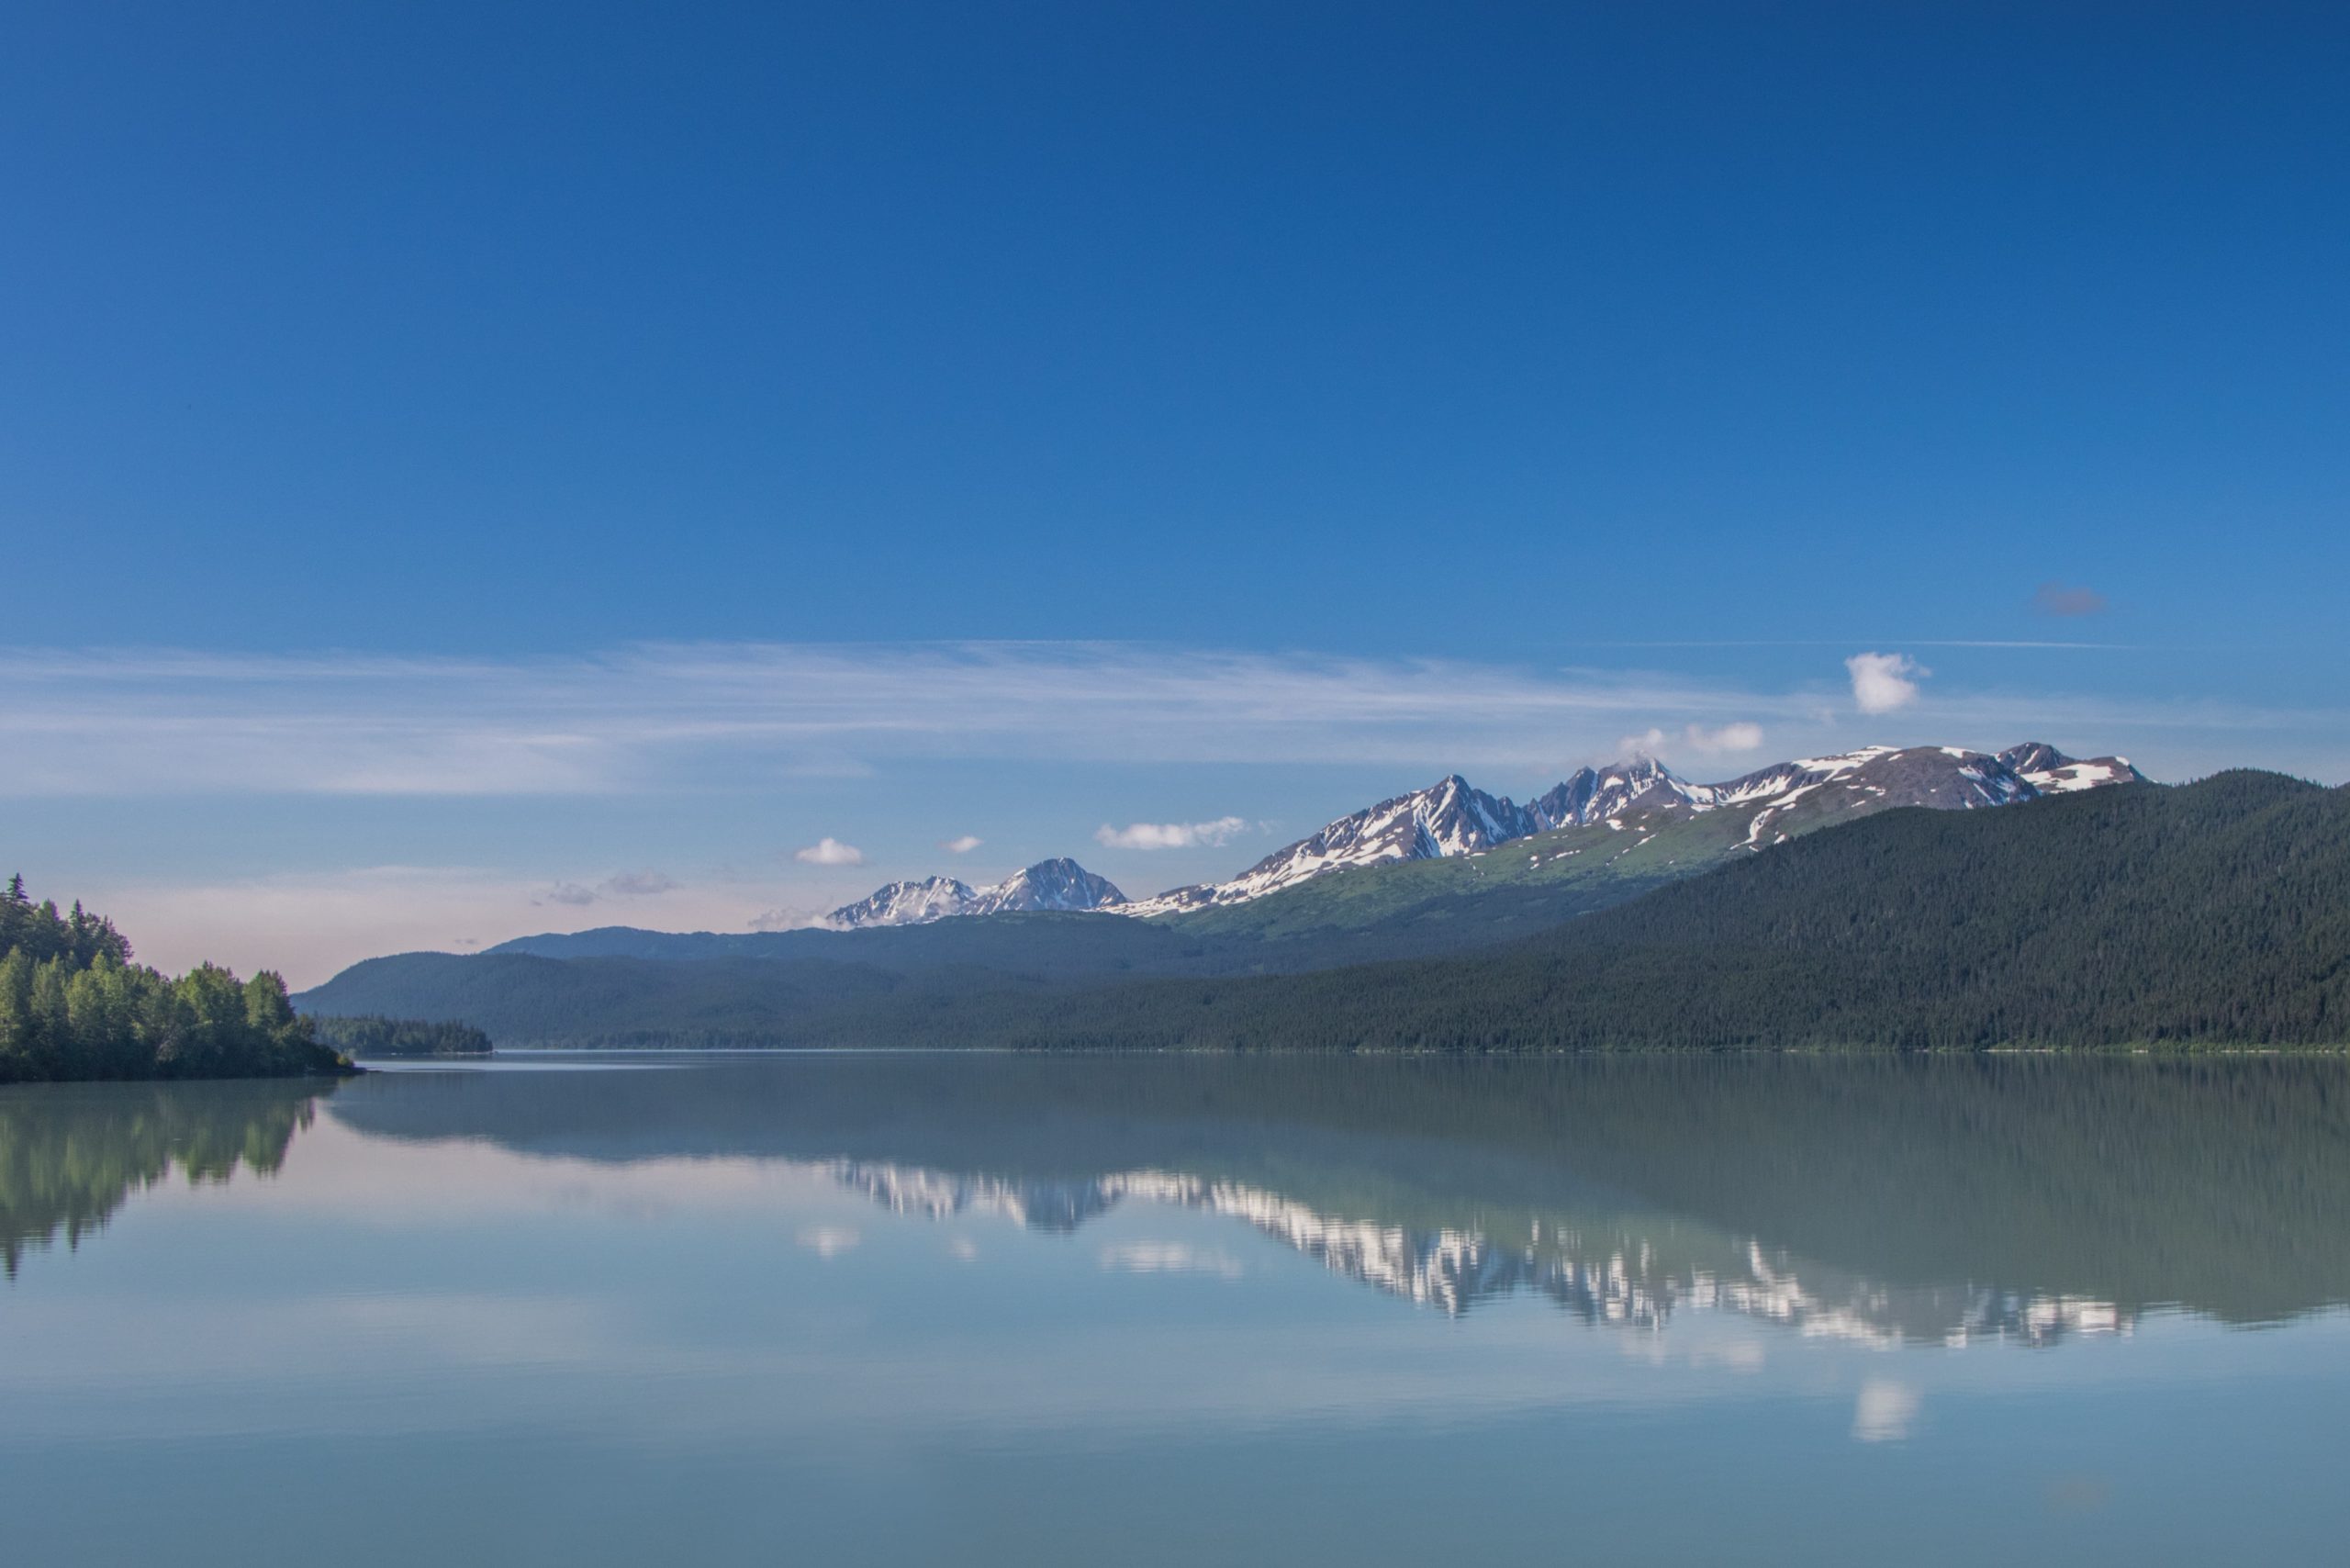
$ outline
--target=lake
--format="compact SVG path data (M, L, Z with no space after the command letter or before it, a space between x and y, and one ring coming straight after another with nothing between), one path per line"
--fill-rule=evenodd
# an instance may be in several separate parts
M816 1054L531 1057L397 1067L323 1090L274 1082L0 1089L0 1496L11 1563L851 1563L1975 1562L2031 1554L2079 1564L2328 1561L2343 1551L2350 1364L2350 1066L2317 1059L1665 1058L1552 1060Z

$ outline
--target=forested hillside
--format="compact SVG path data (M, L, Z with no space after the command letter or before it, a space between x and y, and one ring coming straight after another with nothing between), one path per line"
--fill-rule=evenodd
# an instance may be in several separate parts
M454 1056L487 1055L492 1051L492 1042L485 1032L463 1023L365 1016L324 1016L314 1019L316 1034L322 1043L353 1057Z
M2207 1044L2350 1044L2350 792L2242 770L2177 789L2136 784L1985 813L1901 810L1799 839L1494 955L1242 981L1164 982L1108 990L1032 1018L997 1010L979 1036L1017 1044L1480 1050L1855 1047L1917 1048Z
M1475 954L1259 978L1107 980L953 962L909 971L841 961L733 958L692 964L616 958L564 961L513 952L471 958L420 954L361 964L304 1000L307 1007L471 1020L505 1044L673 1045L1000 1045L1035 1047L1523 1049L2053 1046L2178 1043L2350 1044L2350 793L2242 771L2181 788L2133 784L1979 812L1902 809L1807 835L1516 944Z
M338 1053L316 1042L312 1024L296 1014L280 977L267 970L244 982L226 969L206 964L174 980L132 961L131 946L111 923L75 906L62 914L53 902L32 903L17 876L0 897L0 1081L261 1077L342 1070Z

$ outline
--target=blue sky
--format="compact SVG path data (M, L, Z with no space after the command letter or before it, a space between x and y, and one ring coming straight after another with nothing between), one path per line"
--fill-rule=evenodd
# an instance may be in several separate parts
M0 62L0 846L42 890L102 899L159 961L280 962L304 980L365 953L603 922L738 925L938 868L984 879L1046 853L1076 853L1136 892L1228 871L1332 814L1452 769L1520 796L1649 731L1693 775L1877 738L2125 751L2165 778L2240 762L2350 777L2341 606L2350 455L2350 14L2334 6L17 6ZM1858 712L1844 661L1901 654L1930 672L1900 709ZM1095 843L1100 827L1236 820L1222 843L1147 852ZM863 851L854 867L794 858L826 835ZM1757 747L1703 749L1728 724L1759 727Z

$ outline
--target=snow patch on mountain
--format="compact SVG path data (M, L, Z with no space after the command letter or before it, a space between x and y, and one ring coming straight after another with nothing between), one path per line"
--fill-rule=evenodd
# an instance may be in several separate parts
M892 883L825 918L835 929L915 924L967 915L1034 911L1100 911L1145 917L1250 902L1326 875L1395 862L1473 856L1539 833L1603 823L1618 829L1635 813L1644 834L1674 816L1721 811L1751 812L1742 843L1759 851L1823 820L1900 805L1973 810L2138 780L2143 777L2122 756L2076 760L2042 743L2029 743L1993 754L1950 746L1866 746L1847 753L1794 759L1715 784L1690 783L1652 757L1582 769L1524 805L1474 788L1458 774L1329 823L1314 834L1269 855L1236 878L1128 901L1115 886L1066 857L1043 861L985 889L944 877Z
M940 919L979 914L1050 911L1090 911L1124 905L1125 896L1113 884L1065 857L1037 863L996 884L976 890L956 879L942 877L888 884L865 899L833 911L822 923L836 929L924 924Z
M1525 806L1475 789L1458 775L1331 823L1309 838L1275 852L1230 881L1180 889L1118 906L1117 913L1145 917L1248 902L1325 874L1390 862L1478 854L1516 838L1567 826L1605 823L1616 828L1628 812L1693 813L1754 806L1744 843L1756 850L1785 839L1789 820L1904 805L1971 810L2140 778L2123 757L2076 761L2038 742L1994 754L1946 746L1905 748L1874 745L1834 756L1797 758L1716 784L1692 784L1651 757L1580 771Z

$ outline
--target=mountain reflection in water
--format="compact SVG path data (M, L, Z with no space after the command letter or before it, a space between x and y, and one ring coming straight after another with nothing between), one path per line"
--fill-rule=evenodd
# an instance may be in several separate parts
M403 1139L480 1138L517 1152L607 1161L727 1155L814 1168L897 1213L942 1218L985 1211L1041 1231L1073 1231L1119 1204L1151 1203L1227 1215L1352 1279L1449 1314L1513 1293L1538 1293L1588 1324L1657 1328L1682 1312L1733 1312L1807 1333L1875 1343L2059 1342L2074 1336L2129 1332L2145 1310L2171 1306L2235 1323L2275 1321L2350 1300L2350 1073L2336 1060L1773 1058L1502 1060L1189 1057L1004 1058L943 1055L694 1058L695 1070L654 1074L447 1072L379 1076L332 1101L336 1119L367 1134Z
M1609 1218L1528 1218L1527 1246L1512 1249L1478 1230L1413 1229L1317 1211L1263 1189L1159 1170L1118 1173L1081 1182L1009 1181L842 1160L821 1169L897 1214L945 1219L974 1212L995 1213L1035 1229L1068 1232L1125 1200L1158 1203L1235 1218L1347 1278L1455 1316L1479 1303L1522 1291L1539 1294L1587 1324L1661 1328L1676 1310L1734 1312L1818 1334L1882 1344L1924 1341L1959 1346L1979 1337L2011 1338L2043 1346L2071 1334L2128 1332L2137 1315L2110 1302L1964 1285L1897 1288L1766 1251L1760 1240L1723 1238L1722 1249L1706 1261L1662 1254L1652 1240Z

